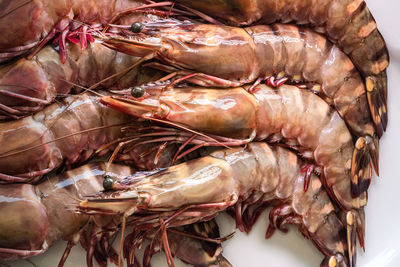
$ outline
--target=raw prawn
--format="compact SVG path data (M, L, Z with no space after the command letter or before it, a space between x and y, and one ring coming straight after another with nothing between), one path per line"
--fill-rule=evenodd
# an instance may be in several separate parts
M116 180L110 187L111 191L95 194L79 204L80 213L94 215L106 214L123 215L126 221L126 225L133 226L134 232L126 238L130 241L125 243L129 265L134 256L133 240L151 233L161 234L169 265L173 266L168 244L167 229L213 218L222 211L234 206L238 228L248 231L268 204L273 207L270 213L270 225L266 236L271 236L275 229L285 230L285 224L295 224L304 235L313 241L316 246L326 257L321 266L355 266L354 232L348 231L349 243L347 243L345 227L337 215L330 199L317 176L312 174L310 188L306 193L303 189L304 176L300 171L304 164L292 151L279 147L271 147L264 143L251 143L244 148L219 150L207 156L152 173L139 173L122 180ZM349 219L345 224L353 224ZM348 219L353 216L349 212Z
M92 217L76 214L73 208L78 199L103 189L104 177L108 175L117 180L132 174L133 169L128 166L113 164L107 167L104 163L97 162L85 165L56 176L35 186L27 184L12 184L0 186L0 210L2 215L0 219L0 260L11 260L29 257L44 253L56 240L61 239L67 240L68 244L58 266L63 266L72 247L80 242L87 252L87 266L93 266L93 256L101 266L107 266L107 258L117 264L118 259L117 253L113 248L111 243L112 239L119 231L119 216L114 218L103 216ZM228 263L221 254L222 250L218 244L212 244L208 246L216 245L213 255L209 255L201 246L205 245L198 239L194 239L175 232L170 232L170 238L171 246L178 257L191 264L200 262L206 266L221 262ZM185 250L179 249L184 246ZM151 257L150 253L147 258Z
M266 0L224 0L220 1L208 0L177 0L176 2L205 13L213 17L218 18L229 24L237 26L246 26L254 23L261 24L270 24L275 22L292 23L309 26L316 31L324 34L341 48L351 59L364 78L368 89L373 116L383 117L387 120L385 113L387 112L387 82L386 69L389 64L389 53L384 39L378 29L375 21L365 2L361 0L340 0L336 1L322 0L305 1L301 0L288 0L284 1ZM206 21L209 18L202 16ZM213 20L208 20L213 23Z

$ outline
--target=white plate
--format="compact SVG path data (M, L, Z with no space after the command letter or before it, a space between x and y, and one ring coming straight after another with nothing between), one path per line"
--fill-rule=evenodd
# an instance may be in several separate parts
M389 84L389 122L388 129L381 140L380 155L380 178L374 177L369 192L369 200L366 210L366 252L359 251L357 267L389 267L400 266L400 209L397 205L400 201L400 106L400 47L400 0L366 0L368 5L378 24L379 29L385 38L391 57L391 63L388 70ZM277 233L269 240L265 240L264 236L267 225L267 214L264 214L249 236L237 231L234 238L224 243L224 255L235 267L262 267L266 266L297 267L319 266L322 256L310 241L305 240L293 227L288 234ZM65 247L65 242L58 242L46 253L31 259L38 267L56 266ZM73 250L65 266L70 267L85 266L85 255L78 245ZM228 233L234 229L234 221L221 218L224 222L221 228L224 234ZM153 267L167 266L163 254L156 255L152 262ZM24 260L9 262L9 266L27 267L33 265ZM177 267L187 266L176 260Z

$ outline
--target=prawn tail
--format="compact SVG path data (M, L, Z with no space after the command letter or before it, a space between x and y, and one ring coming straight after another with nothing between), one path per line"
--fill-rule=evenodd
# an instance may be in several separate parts
M350 267L356 267L357 245L357 239L360 246L365 253L365 217L364 208L360 208L360 209L348 211L346 213L347 239L348 237L348 251L350 263Z
M345 258L341 254L338 254L334 255L326 256L320 265L322 267L329 267L333 266L344 267L350 266L347 263Z
M383 73L378 76L368 76L366 79L367 97L372 119L373 120L378 137L381 137L383 133L386 129L388 121L387 108L387 101L386 82L387 78L386 77L386 73Z
M217 262L215 266L220 267L232 267L232 265L222 254L217 257Z
M371 137L368 136L369 141L368 144L369 149L369 153L374 169L377 176L379 176L379 140L377 136Z
M354 215L355 213L355 218L356 230L359 243L360 247L365 251L365 217L364 208L361 208L356 211L353 211Z
M357 215L352 211L348 211L345 216L346 224L346 229L347 245L349 265L351 267L355 267L356 265L357 248L356 244L357 236L357 225L355 221L356 221Z
M368 143L370 142L368 137L359 137L356 142L354 151L353 152L351 168L351 193L353 198L357 198L367 191L370 184L371 180L372 173L370 165L369 147Z
M360 246L365 252L364 240L365 232L365 218L364 209L362 208L360 209L347 211L343 211L340 213L341 219L345 227L346 235L345 233L346 238L348 259L349 264L348 266L352 267L356 267L357 249L357 239Z
M346 218L347 212L341 211L340 210L338 214L334 212L330 213L327 217L325 223L329 227L325 228L328 231L324 231L324 228L320 229L315 233L311 235L314 239L313 240L317 247L326 255L320 266L323 267L355 267L355 255L351 255L349 251L355 251L356 246L355 232L353 227L347 227ZM344 253L338 253L337 251L331 250L324 244L324 240L329 240L332 239L336 241L336 247L340 247ZM336 232L331 232L335 227L339 227ZM353 243L349 243L347 237L351 237L350 241ZM330 243L331 245L334 243Z
M209 221L201 222L191 225L185 226L185 232L205 239L213 240L220 240L221 242L213 242L208 241L204 240L203 241L199 240L201 247L194 251L190 250L188 251L190 256L192 254L193 258L196 258L197 254L204 260L199 261L207 264L203 266L228 267L232 267L231 263L222 255L222 248L221 243L227 238L221 238L219 228L217 223L215 219ZM187 260L181 255L176 255L186 262L190 264L196 264L196 262L192 262Z
M220 234L219 227L215 219L211 219L213 220L202 222L201 222L191 225L189 225L185 227L186 232L191 233L198 236L206 238L220 238ZM204 251L210 256L214 256L217 252L217 250L222 250L222 249L220 245L221 244L203 241L202 240L201 245Z

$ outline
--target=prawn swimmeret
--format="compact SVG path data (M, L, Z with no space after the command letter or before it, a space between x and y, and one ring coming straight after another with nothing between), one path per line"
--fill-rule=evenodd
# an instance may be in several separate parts
M107 188L112 190L93 195L79 204L79 211L83 214L101 214L122 215L128 226L133 226L133 232L126 237L124 252L129 266L135 258L135 247L140 246L143 236L161 236L169 265L174 266L168 243L170 239L167 232L168 228L209 220L222 211L233 208L238 228L244 231L249 231L267 205L273 207L270 213L270 225L267 232L267 237L271 236L276 229L285 230L285 224L296 224L303 235L312 240L316 246L326 257L321 266L355 267L355 233L351 229L354 223L351 212L347 214L347 222L343 224L322 184L316 175L311 174L310 189L303 191L304 177L300 170L305 165L293 152L281 147L271 147L264 143L252 143L243 148L218 150L210 155L152 173L139 173L121 180L116 180ZM346 236L346 227L350 227Z

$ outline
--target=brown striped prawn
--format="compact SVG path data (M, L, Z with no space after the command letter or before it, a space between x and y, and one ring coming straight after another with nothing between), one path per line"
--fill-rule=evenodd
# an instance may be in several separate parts
M284 230L287 224L296 224L303 235L312 240L318 249L326 256L321 266L355 266L354 233L351 229L354 223L351 211L347 216L347 222L345 226L337 215L333 204L317 176L312 174L310 188L305 193L303 189L304 177L300 170L305 165L293 152L281 147L271 147L264 143L250 143L244 148L226 149L217 151L207 156L161 170L154 173L138 173L122 180L117 180L111 184L107 191L93 195L79 204L79 211L83 214L98 215L105 214L122 215L127 226L133 226L133 232L126 237L125 248L128 265L133 264L135 256L135 248L144 236L160 236L166 253L169 266L174 266L168 243L170 239L167 230L171 227L181 226L213 218L222 211L233 208L238 228L248 232L267 205L273 207L270 213L270 225L267 232L267 237L271 236L275 229ZM349 244L346 239L346 228L350 227L347 232Z
M236 26L246 26L252 24L270 24L275 22L290 23L309 26L314 30L325 35L342 49L351 59L364 78L368 90L374 116L386 116L387 108L387 82L386 69L389 64L389 53L384 39L378 30L376 22L364 0L286 0L282 1L268 0L228 0L217 1L211 0L177 0L176 4L181 4L205 13L214 18L222 19L225 23ZM215 23L206 16L202 16L205 20Z
M268 77L277 73L283 72L290 76L293 81L312 83L308 87L334 106L355 136L362 149L356 150L358 158L367 158L369 153L377 173L379 173L378 137L382 135L386 124L386 115L378 119L373 113L371 117L368 99L368 93L359 74L349 58L337 47L333 45L322 36L314 32L304 28L291 25L275 24L270 26L260 25L242 29L233 27L213 25L197 25L193 24L160 29L156 36L148 35L144 33L126 37L101 37L105 45L122 52L137 56L143 56L147 53L152 57L170 65L166 66L158 63L149 63L154 67L176 72L172 74L182 74L187 75L182 78L175 80L173 84L183 80L202 86L217 87L232 87L250 83L254 83L249 90L253 91L257 84ZM275 86L280 85L283 79L273 82ZM153 27L146 30L151 31Z
M103 216L94 217L76 214L74 207L79 199L103 189L104 177L111 176L115 179L120 179L132 174L133 169L124 165L112 164L108 166L104 163L94 162L52 177L35 186L27 184L9 184L0 186L0 227L1 231L0 240L0 260L12 260L30 257L44 253L49 249L56 240L61 239L68 241L67 246L58 266L63 266L67 259L72 247L80 242L82 246L87 252L86 263L88 267L93 266L93 257L103 267L107 266L108 259L117 264L118 260L118 253L113 249L111 241L120 229L119 216L114 218ZM201 240L188 237L172 229L169 233L171 245L177 257L182 259L191 264L200 262L206 266L213 266L217 262L227 263L221 254L222 250L217 243L213 256L203 250ZM151 253L145 259L151 259ZM178 249L184 245L185 250Z

